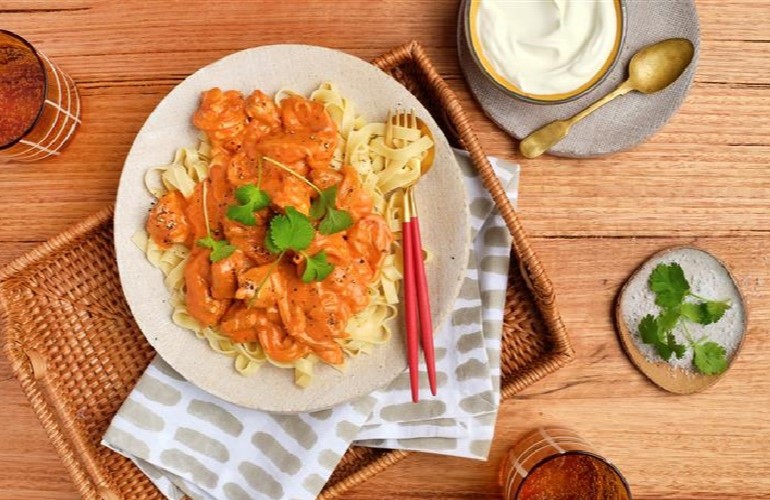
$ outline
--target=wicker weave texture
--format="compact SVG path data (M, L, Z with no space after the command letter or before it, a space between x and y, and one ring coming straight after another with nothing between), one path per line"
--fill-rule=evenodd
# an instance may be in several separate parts
M100 439L121 404L155 354L135 324L121 291L115 260L112 235L112 210L111 206L13 262L0 273L0 325L4 334L3 344L13 370L40 421L84 498L124 498L147 499L163 498L153 485L130 461L100 445ZM420 99L444 127L446 133L467 149L513 236L512 261L504 320L502 367L502 394L505 399L568 362L573 355L567 335L557 311L552 286L530 245L515 212L493 172L456 97L437 73L418 43L412 41L376 59L373 63L396 78ZM319 498L329 500L408 455L402 451L351 447L343 458Z

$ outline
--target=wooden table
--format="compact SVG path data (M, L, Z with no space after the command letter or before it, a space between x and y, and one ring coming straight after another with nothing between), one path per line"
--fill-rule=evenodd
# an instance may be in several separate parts
M496 468L505 449L527 429L545 422L571 425L617 463L628 479L637 498L770 498L770 337L766 334L770 311L770 31L767 26L770 5L767 1L697 0L702 26L702 52L693 90L674 119L651 140L629 152L587 161L548 157L520 161L523 168L519 211L557 290L560 308L578 357L573 363L526 390L501 408L494 448L488 463L416 454L354 489L347 498L497 498ZM317 0L305 2L101 1L6 0L0 3L0 27L25 35L76 79L84 101L84 126L62 158L31 165L3 165L0 169L0 265L5 263L113 200L124 159L136 132L159 100L188 74L222 56L247 47L284 42L325 45L368 59L410 39L419 39L453 89L459 94L488 153L516 159L515 143L486 119L468 92L458 66L455 43L457 0L348 2ZM647 255L673 244L695 244L716 253L732 267L749 303L751 327L740 356L727 377L705 393L680 398L660 391L632 367L618 346L611 319L614 296L627 276ZM77 498L77 494L3 358L0 369L0 499Z

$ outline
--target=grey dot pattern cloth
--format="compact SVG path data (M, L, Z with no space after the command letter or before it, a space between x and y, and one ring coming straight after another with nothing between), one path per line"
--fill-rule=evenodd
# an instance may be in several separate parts
M500 346L511 237L464 152L456 152L469 195L473 239L465 279L450 320L438 328L435 337L440 394L434 399L429 393L425 368L422 364L421 403L411 404L408 374L400 375L388 388L327 410L293 415L277 415L233 405L203 391L182 378L159 357L152 362L114 418L101 443L131 459L168 498L179 499L186 495L194 499L314 499L351 443L432 452L485 460L489 452L499 400ZM518 166L500 160L490 159L509 196L515 201L518 183Z
M693 42L695 49L694 60L679 79L663 91L649 95L633 92L616 99L573 126L568 136L550 150L550 154L569 157L585 157L598 156L629 149L646 140L668 122L683 102L694 78L700 46L699 23L693 0L625 0L626 20L626 37L616 65L603 83L577 100L562 104L533 104L518 100L500 89L483 74L472 58L467 42L461 8L458 35L458 50L461 67L472 92L488 117L509 134L520 139L549 122L570 117L611 91L626 79L628 63L634 54L643 47L668 38L685 38Z

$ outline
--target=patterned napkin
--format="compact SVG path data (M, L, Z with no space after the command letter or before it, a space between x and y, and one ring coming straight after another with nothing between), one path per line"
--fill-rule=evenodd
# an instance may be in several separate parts
M452 389L446 390L440 386L437 399L430 395L425 367L421 361L420 403L415 404L410 401L408 372L402 373L389 388L374 395L378 400L371 415L356 437L356 445L415 450L480 459L486 459L491 443L499 397L499 376L500 342L510 248L510 238L502 218L497 212L464 151L456 150L456 157L465 177L470 202L472 241L466 276L450 320L435 335L437 358L437 379ZM518 166L490 157L490 162L512 201L516 201L518 182Z
M499 400L500 342L511 238L464 151L455 151L468 188L473 236L468 269L450 321L435 334L439 395L434 399L427 388L427 377L421 365L421 403L411 404L408 375L402 374L388 388L327 410L293 415L276 415L240 407L216 398L184 380L158 357L152 362L111 423L101 443L128 457L141 468L168 498L181 499L185 494L195 499L300 499L316 497L350 444L416 450L481 459L487 459ZM518 166L494 158L490 159L509 196L515 201L518 183Z

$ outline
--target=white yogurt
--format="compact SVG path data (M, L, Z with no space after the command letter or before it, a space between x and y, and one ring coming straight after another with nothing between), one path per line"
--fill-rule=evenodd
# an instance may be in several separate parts
M558 95L562 98L582 91L601 77L611 63L619 47L620 27L617 0L473 0L471 6L471 35L474 46L483 66L500 83L514 91L536 96Z

